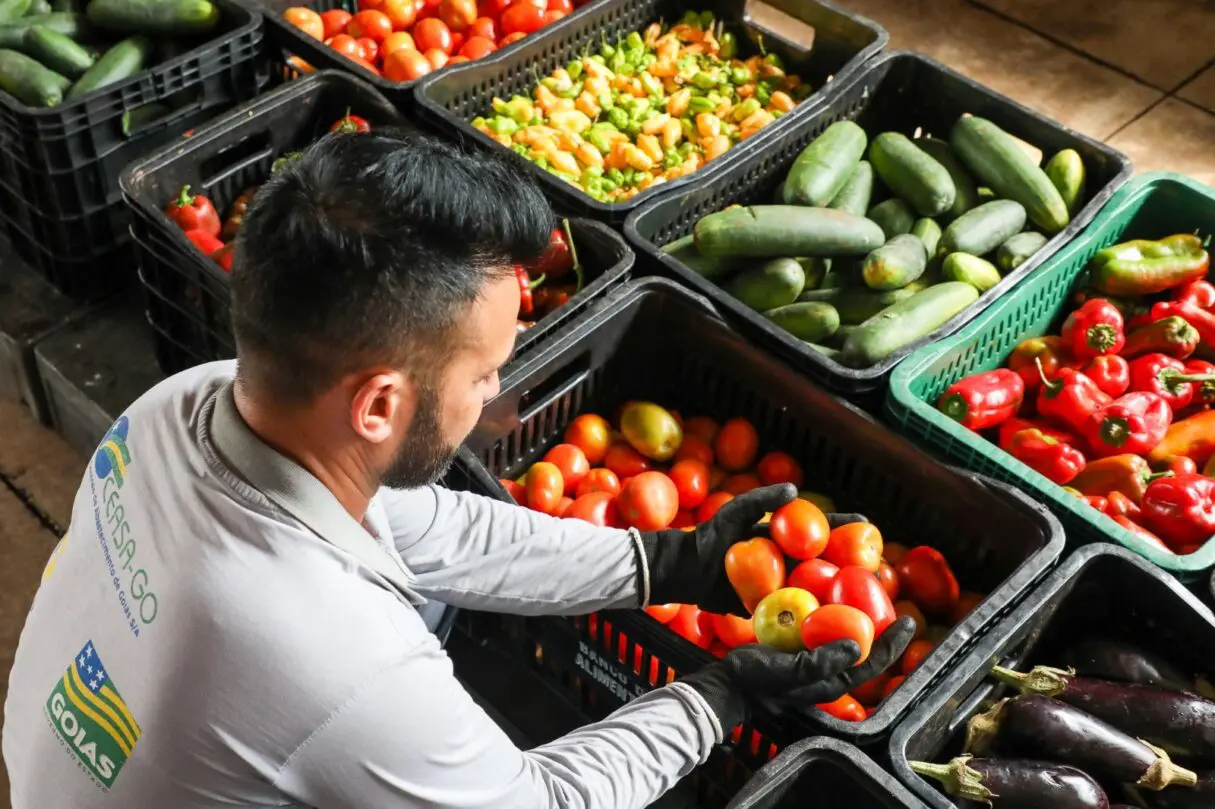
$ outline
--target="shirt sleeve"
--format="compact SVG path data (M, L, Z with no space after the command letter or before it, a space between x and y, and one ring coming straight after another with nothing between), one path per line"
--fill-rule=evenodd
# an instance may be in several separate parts
M416 578L416 590L422 595L456 607L519 614L583 614L600 609L637 607L648 604L648 573L637 532L593 526L581 520L555 518L483 496L432 486L406 491L383 490L379 495L397 551Z
M529 751L519 750L458 683L445 654L433 642L423 654L412 653L410 659L381 672L349 702L341 707L285 762L275 786L304 804L322 809L436 809L641 809L654 801L705 759L722 737L718 721L698 694L678 683L656 690L626 705L606 719Z

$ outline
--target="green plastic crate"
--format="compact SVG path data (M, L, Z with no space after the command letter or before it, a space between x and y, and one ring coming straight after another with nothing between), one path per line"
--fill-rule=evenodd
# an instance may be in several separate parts
M1179 232L1215 232L1215 190L1175 173L1154 173L1139 176L1120 189L1086 229L1013 290L1005 295L957 334L913 353L895 369L886 401L885 412L893 425L937 454L978 472L1016 485L1048 506L1063 522L1071 545L1109 541L1125 546L1186 581L1193 581L1215 565L1215 541L1208 542L1198 552L1183 556L1172 555L1139 538L982 437L941 414L934 405L946 388L966 375L998 368L1016 345L1027 338L1044 335L1060 325L1071 290L1093 255L1105 246L1136 238L1159 238Z

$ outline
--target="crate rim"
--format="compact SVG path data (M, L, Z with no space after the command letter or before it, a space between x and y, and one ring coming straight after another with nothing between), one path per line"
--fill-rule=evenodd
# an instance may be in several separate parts
M993 303L955 334L920 348L907 357L895 368L886 397L885 409L900 432L906 434L903 415L924 420L933 432L942 433L953 443L962 443L991 462L1011 467L1021 479L1027 480L1052 503L1059 505L1073 517L1083 519L1089 516L1090 507L1075 498L1064 496L1059 486L986 440L973 440L973 433L937 411L911 392L911 381L938 359L958 347L971 342L1016 300L1010 295ZM1051 256L1042 266L1060 264L1075 255L1103 229L1108 221L1143 195L1150 195L1159 184L1178 184L1192 191L1210 196L1215 203L1215 190L1177 172L1154 172L1138 175L1118 190L1088 227ZM1134 550L1152 563L1169 571L1200 575L1215 565L1215 535L1193 554L1166 556L1154 546L1107 518L1099 523L1106 537ZM1158 560L1176 560L1167 567ZM1215 576L1212 585L1215 592Z

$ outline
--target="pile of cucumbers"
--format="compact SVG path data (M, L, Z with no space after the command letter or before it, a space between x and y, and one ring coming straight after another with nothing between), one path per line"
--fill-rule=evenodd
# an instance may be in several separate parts
M734 206L699 219L693 233L662 248L691 269L718 284L739 301L835 361L855 369L869 367L944 325L1047 243L1049 237L1064 229L1085 200L1085 167L1079 154L1071 149L1057 153L1042 167L1029 148L988 120L966 114L954 123L948 141L885 131L872 139L852 120L833 123L798 155L771 205Z
M0 0L0 89L27 106L43 108L55 106L139 73L158 61L184 51L180 40L212 32L220 23L220 9L209 0L61 0Z

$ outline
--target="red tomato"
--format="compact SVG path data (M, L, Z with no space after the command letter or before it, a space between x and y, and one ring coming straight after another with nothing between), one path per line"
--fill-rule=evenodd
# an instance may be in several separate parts
M560 11L566 14L572 13L574 9L572 0L547 0L546 9L548 11Z
M691 512L683 510L679 510L671 523L670 528L677 528L685 530L694 530L697 524L695 518Z
M719 659L723 659L729 652L731 647L728 646L719 639L715 639L708 650L713 656Z
M894 691L906 680L906 676L902 675L896 675L890 679L883 693L882 699L884 700L889 698Z
M530 508L545 514L555 514L558 504L563 496L564 486L560 470L554 464L546 462L538 462L531 467L527 473L525 486L527 494L527 500Z
M904 595L929 615L947 615L960 598L960 587L943 555L939 551L927 546L910 549L895 566Z
M908 616L912 618L916 626L916 631L913 639L918 639L922 637L926 631L928 626L927 619L923 613L916 605L909 601L905 600L901 600L894 603L894 608L896 613L899 617Z
M399 32L406 31L417 21L417 9L413 0L384 0L379 10L388 17L395 31Z
M917 640L908 645L901 662L901 667L902 673L906 676L910 676L922 663L925 658L932 652L934 645L930 642L926 640Z
M374 40L367 37L363 37L358 40L358 44L363 54L363 59L374 64L379 54L379 44Z
M705 649L709 648L714 638L711 615L692 605L681 605L677 614L667 625L678 635Z
M357 58L352 60L357 65L363 69L375 75L381 75L380 70L374 65L361 58Z
M576 498L563 516L567 518L579 519L601 527L608 527L616 522L616 507L613 495L607 492L592 492Z
M592 466L602 464L611 443L611 429L606 419L594 414L585 414L577 417L566 430L563 438L564 442L576 445L583 451Z
M829 596L830 603L851 606L864 612L873 621L875 633L879 635L898 617L892 602L876 576L864 568L853 566L841 568L832 583Z
M424 53L433 49L438 49L450 55L452 48L452 37L450 29L442 20L435 18L429 18L417 22L411 32L415 39L418 49Z
M505 35L498 43L498 48L501 49L506 47L524 38L527 34L521 31Z
M758 537L733 544L728 550L724 560L727 577L743 604L749 611L753 611L762 599L785 586L785 560L780 548L771 540Z
M714 451L718 464L727 471L738 472L750 467L755 460L758 450L758 434L755 427L748 421L742 418L729 419L721 428L714 441Z
M950 621L955 625L961 622L968 615L984 600L985 596L970 591L962 593L960 597L950 610Z
M891 565L885 562L882 562L876 574L878 580L889 597L893 601L897 599L900 591L898 576Z
M736 496L745 493L754 489L759 488L760 484L758 478L750 474L737 474L726 478L721 484L720 489Z
M313 38L320 40L325 39L325 28L322 17L313 10L302 7L287 8L283 14L284 18L288 22Z
M885 690L893 675L882 673L852 690L851 695L864 705L869 706L876 705L881 702Z
M457 64L466 63L470 61L466 56L461 55L457 55L449 58L447 65L449 66Z
M547 0L512 0L510 6L520 6L522 5L534 7L543 12L547 10Z
M329 40L329 46L342 55L352 59L362 59L362 50L357 40L350 36L345 34L340 34Z
M907 552L907 547L899 543L884 543L883 550L883 559L891 565L897 564Z
M382 4L384 0L358 0L357 6L358 10L378 10Z
M454 32L461 32L471 27L479 15L476 0L441 0L439 7L439 18Z
M845 721L858 722L864 721L868 716L864 706L850 695L846 694L833 702L815 705L816 707L832 716Z
M734 648L738 646L757 642L752 618L729 615L712 615L714 632L718 641L728 648Z
M416 49L416 44L410 34L404 31L399 31L393 33L380 44L380 55L383 59L396 50L403 48Z
M346 33L358 39L366 37L379 42L393 33L393 24L385 13L375 10L367 10L356 13L349 22L346 29Z
M734 496L725 492L714 492L707 497L698 508L696 512L696 519L698 524L704 523L711 519L722 505L733 499Z
M650 471L636 475L623 484L621 492L617 499L617 506L621 517L627 525L634 527L641 531L651 531L664 529L668 527L679 509L679 493L674 483L662 472Z
M501 24L502 32L506 35L521 34L525 35L533 32L544 26L544 12L532 5L513 5L504 12L501 17Z
M882 537L877 527L869 523L852 523L838 527L830 532L828 544L822 554L823 558L842 568L849 566L861 566L875 574L880 567L882 555Z
M794 458L786 453L773 451L768 453L761 458L757 466L758 477L764 485L770 485L782 483L791 483L800 489L804 482L803 473L800 466Z
M832 582L839 571L838 567L822 559L812 559L799 563L788 576L788 586L802 588L812 593L822 603L829 603L830 590Z
M470 37L480 37L486 39L492 44L496 42L498 37L497 24L493 18L486 16L480 16L474 22L469 31Z
M526 505L526 491L524 486L516 481L505 479L498 480L510 496L520 505Z
M668 474L676 486L679 494L679 504L681 509L694 509L704 502L709 493L709 468L702 462L695 460L683 460L675 463Z
M385 77L392 81L402 82L415 80L431 72L432 66L425 56L413 48L400 48L388 54L384 59L385 71Z
M546 11L543 15L543 25L548 25L561 19L566 16L566 12L560 11Z
M510 7L510 0L478 0L479 16L486 17L497 20L505 10Z
M564 517L566 514L574 502L573 498L564 495L559 501L556 509L553 516Z
M760 601L754 609L753 628L758 642L779 650L791 653L801 651L804 647L801 632L802 625L819 607L818 601L808 592L798 588L786 587L774 591Z
M613 444L607 451L604 460L604 466L614 472L622 481L626 478L632 477L649 470L651 466L651 462L626 443Z
M493 52L495 48L493 41L480 36L472 36L468 40L462 47L460 51L460 55L472 60L481 58Z
M698 437L685 434L680 447L674 457L674 461L689 460L697 460L708 466L713 466L713 453L710 445Z
M660 623L666 624L673 620L681 606L677 604L666 604L664 605L652 605L645 608L645 612Z
M718 491L723 483L729 476L725 471L715 466L710 466L710 491Z
M562 443L555 446L544 455L543 460L553 463L560 469L566 487L565 492L568 496L576 491L578 486L590 471L590 465L581 449L571 444Z
M832 533L826 517L818 507L807 501L797 498L773 512L769 525L771 538L781 547L785 554L795 559L804 560L816 558L822 554Z
M867 659L873 643L875 632L873 621L862 611L846 605L828 604L812 612L801 626L802 639L807 649L813 649L840 640L854 640L860 647L861 655L856 664L861 664Z
M351 13L339 8L323 12L320 16L323 24L324 38L328 39L344 33L346 25L352 17Z
M720 428L717 422L711 418L702 416L696 416L688 419L683 429L685 442L688 436L694 436L707 445L712 445Z
M452 32L452 40L451 53L458 54L465 42L466 38L464 32Z
M614 496L619 493L621 485L617 475L610 470L603 468L597 468L589 471L577 486L575 493L576 498L592 492L607 492Z

